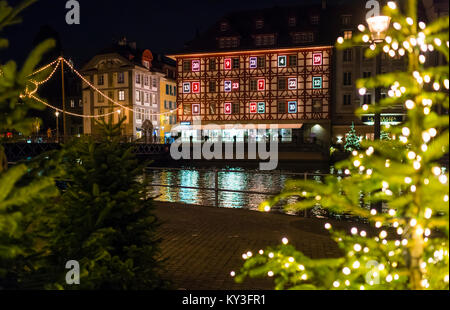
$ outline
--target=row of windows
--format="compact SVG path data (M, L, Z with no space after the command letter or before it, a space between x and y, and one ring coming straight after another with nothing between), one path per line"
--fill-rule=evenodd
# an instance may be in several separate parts
M173 115L175 116L170 116L166 117L166 118L163 122L164 125L175 125L177 122L177 116Z
M294 77L279 77L277 82L278 90L298 90L298 79ZM196 94L200 93L201 87L201 82L183 82L183 93L187 94L191 93ZM249 81L249 91L266 91L266 83L265 79L253 79ZM224 92L230 92L239 91L240 87L239 81L225 80L224 83ZM323 78L320 76L314 76L312 79L312 89L323 89ZM210 81L208 85L208 91L212 93L217 91L217 85L216 81Z
M352 104L352 95L350 94L344 94L343 97L343 105L346 106L351 106ZM372 95L370 94L365 94L363 97L363 105L368 105L372 104Z
M278 101L277 104L277 114L294 114L298 113L298 101ZM267 109L265 102L250 102L247 108L248 113L253 114L265 114ZM228 115L236 114L240 114L240 103L224 103L223 108L223 114ZM183 106L184 110L184 115L201 115L201 111L200 104L186 104ZM313 99L312 112L318 113L323 112L323 99ZM216 115L218 111L217 107L215 103L210 103L208 114L212 115Z
M136 119L139 120L149 120L156 121L158 120L158 116L156 115L150 115L151 113L155 113L154 112L149 110L137 108L136 111Z
M139 85L150 86L151 83L152 87L156 88L158 82L156 78L151 78L150 76L143 74L136 73L136 84Z
M295 55L279 55L277 59L277 66L281 68L288 67L297 67L298 63L298 57L295 53ZM201 72L201 62L198 58L193 60L187 60L183 61L183 72ZM264 56L256 56L254 57L249 57L249 61L248 66L250 69L265 68L266 64L266 60ZM234 58L225 58L223 64L223 69L226 70L240 69L241 62L239 56ZM321 66L323 63L323 56L321 52L313 53L313 66ZM215 71L217 68L217 63L216 59L209 59L208 63L208 67L209 71Z
M136 101L138 102L142 102L152 104L157 104L156 94L152 93L151 94L146 92L140 91L136 91Z
M117 75L117 83L120 84L124 84L125 82L125 73L123 72L118 72ZM99 74L97 77L97 85L102 86L105 84L105 75L103 74Z
M166 95L176 96L176 86L171 86L173 85L166 84Z
M171 110L176 108L176 102L169 101L165 100L164 103L164 108L167 110Z
M289 27L293 27L297 26L297 17L295 16L291 16L287 18L287 23ZM320 22L320 15L310 15L310 23L313 25L318 25ZM260 18L259 18L255 20L255 24L254 25L256 29L262 29L264 26L264 19ZM230 25L228 22L224 21L220 23L220 29L222 32L227 31L230 29Z

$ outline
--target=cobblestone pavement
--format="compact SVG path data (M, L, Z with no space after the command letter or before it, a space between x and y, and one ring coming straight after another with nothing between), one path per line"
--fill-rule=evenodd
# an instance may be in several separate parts
M269 279L248 279L242 284L236 284L230 276L230 271L239 271L243 263L242 254L250 251L254 253L269 246L275 246L281 244L282 238L286 237L299 250L310 257L315 258L338 257L339 253L337 244L332 241L324 229L324 221L278 214L270 214L238 209L224 209L157 202L156 213L162 223L158 231L158 237L162 238L162 258L165 259L166 272L165 277L173 282L174 289L199 290L273 290L274 284Z

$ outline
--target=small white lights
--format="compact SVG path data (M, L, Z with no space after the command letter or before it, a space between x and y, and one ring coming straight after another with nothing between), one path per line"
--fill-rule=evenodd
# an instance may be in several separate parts
M367 35L363 35L362 39L363 41L363 42L367 43L370 39L371 38Z
M231 277L235 277L236 275L237 274L233 271L231 271L230 275Z
M358 30L361 32L364 32L366 28L363 24L359 24L358 26Z
M361 231L360 235L362 235L360 236L364 238L368 235L367 234L365 231Z
M414 160L417 156L416 153L411 151L412 152L409 152L407 156L410 160Z
M414 169L416 170L420 170L421 169L421 165L420 162L416 161L415 161L413 165Z
M351 234L354 235L358 234L358 229L354 227L354 228L351 229Z
M373 209L371 211L371 215L373 215L373 216L377 215L377 210Z
M332 228L331 224L327 223L326 222L325 227L326 230L330 230Z
M291 257L287 260L291 263L294 263L295 261L296 260L292 257Z
M426 28L426 24L423 22L419 22L419 24L418 24L420 29L424 30Z
M381 228L382 227L382 223L380 222L376 222L375 227L377 228Z
M439 83L435 82L433 85L433 89L436 91L439 91L440 90L440 86Z
M439 181L443 184L445 184L443 185L447 184L448 180L448 177L446 175L442 175L439 177Z
M339 44L343 44L344 42L344 38L342 37L338 37L337 41Z
M351 272L350 268L346 267L343 269L343 274L346 275L350 275L351 273Z
M407 184L411 184L412 183L412 179L410 177L406 177L405 179L405 183Z
M430 136L433 137L433 138L437 136L437 130L435 128L431 128L428 132L429 132Z
M422 134L422 138L425 143L426 143L430 142L431 138L431 135L427 132L423 132Z
M406 23L409 25L413 25L414 24L414 20L410 17L407 17L406 19Z
M269 277L273 277L274 275L275 274L271 271L269 271L268 274Z
M393 26L396 30L400 30L402 28L400 23L396 22L393 24Z
M426 57L424 55L420 55L419 57L419 61L422 65L423 64L426 62Z
M392 209L390 211L389 209L389 214L392 218L393 217L396 215L396 211Z
M386 278L386 282L390 283L391 282L393 281L393 277L390 275L389 274Z
M407 100L405 104L408 110L409 108L410 110L414 108L415 106L415 102L411 100Z
M354 245L354 249L356 252L360 252L362 249L361 245L357 244Z
M442 171L441 168L437 167L434 167L432 170L433 174L436 176L437 176L441 175Z
M435 38L434 41L435 45L440 46L441 46L442 42L439 38Z
M340 286L340 282L339 281L335 281L333 284L333 285L335 288L339 288Z
M392 1L389 1L388 3L388 7L393 10L395 10L397 7L396 3Z
M387 235L387 232L386 231L382 231L380 234L380 238L382 239L386 239Z
M269 253L268 257L269 255L269 258L273 259L274 257L274 253Z
M283 238L282 241L283 244L286 245L290 242L289 241L287 238Z
M398 235L402 235L404 231L401 227L397 229L397 233Z
M417 187L414 185L413 184L410 188L411 192L414 193L417 191Z
M362 96L366 94L367 90L366 88L360 88L359 90L359 94Z
M415 227L417 224L417 220L416 219L412 219L410 222L410 226L413 227Z
M356 261L355 263L354 261L353 268L356 269L360 268L361 265L359 261Z

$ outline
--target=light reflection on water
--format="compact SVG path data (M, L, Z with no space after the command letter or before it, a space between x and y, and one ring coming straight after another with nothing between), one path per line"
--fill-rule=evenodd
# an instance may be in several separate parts
M223 172L219 172L219 188L229 190L257 192L262 194L257 194L226 192L219 192L219 207L228 208L241 208L245 209L256 210L261 203L271 197L262 193L279 193L288 179L299 178L303 176L294 176L277 172L271 174L259 173L256 171L246 171L242 169L232 169L240 172L235 172L229 171ZM146 176L150 184L169 185L174 185L188 187L214 188L215 184L215 175L214 171L183 169L185 170L148 170ZM150 186L149 190L150 196L160 196L155 200L167 202L176 202L190 204L209 206L215 206L215 194L214 190Z

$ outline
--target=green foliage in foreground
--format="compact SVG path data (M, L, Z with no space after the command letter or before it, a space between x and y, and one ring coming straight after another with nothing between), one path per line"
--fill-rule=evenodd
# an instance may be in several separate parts
M268 211L273 204L295 197L297 201L287 206L286 210L304 210L318 205L333 212L350 214L369 219L375 234L355 229L350 232L334 232L331 225L325 225L344 253L340 259L311 260L289 245L268 249L247 260L236 280L241 283L248 277L274 277L276 289L397 290L449 290L449 194L448 173L440 166L439 161L449 150L449 116L435 113L436 107L449 108L449 66L427 67L423 60L431 55L422 51L431 49L438 53L448 62L449 18L444 17L426 26L417 22L416 0L407 0L405 12L400 9L384 8L385 14L392 17L392 26L385 41L374 49L367 49L366 56L373 57L387 46L392 54L403 53L408 60L408 69L404 72L389 73L357 81L358 87L369 89L379 87L389 88L391 95L375 105L361 109L358 114L375 113L402 103L408 111L407 122L387 129L387 133L396 139L362 143L361 150L354 152L352 158L338 164L336 168L345 171L345 175L327 177L323 184L301 181L289 181L280 195L262 205L260 209ZM367 41L370 35L366 29L362 34L355 36L352 42L345 42L337 47L346 48ZM385 202L390 209L388 213L377 214L376 210L368 210L363 206L374 205L379 202Z
M7 159L2 146L0 144L0 287L15 288L20 286L19 276L34 268L26 258L35 256L38 252L38 236L34 229L36 220L40 217L43 211L43 202L57 196L58 192L54 186L53 177L49 175L42 175L34 178L35 168L32 164L20 164L8 170ZM28 76L32 74L36 66L41 60L44 53L54 46L53 40L48 40L35 47L20 70L14 61L9 61L5 63L0 63L0 135L7 130L14 130L27 134L31 131L31 126L33 119L28 116L29 110L43 108L29 99L22 96L29 90ZM0 33L7 27L20 22L19 14L24 9L36 1L28 0L23 2L14 8L9 6L6 1L0 1ZM7 39L0 37L0 49L8 48L9 43Z
M71 181L68 188L64 193L55 213L55 220L51 224L53 233L47 248L51 254L50 265L64 266L69 259L79 261L81 266L81 285L69 286L65 284L65 271L59 275L55 287L70 289L130 289L134 290L163 288L166 284L159 278L160 264L157 260L159 241L155 238L158 222L153 213L152 199L146 195L148 190L146 182L141 179L144 165L139 165L130 148L120 143L120 127L123 121L114 125L102 123L104 140L95 142L89 137L77 138L63 148L63 156L64 177Z

